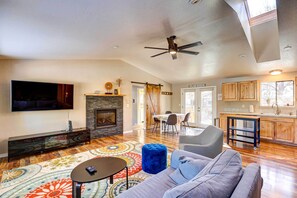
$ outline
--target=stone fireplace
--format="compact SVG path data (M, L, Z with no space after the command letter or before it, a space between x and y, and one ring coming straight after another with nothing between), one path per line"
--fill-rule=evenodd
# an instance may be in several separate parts
M114 135L119 134L123 134L123 96L116 96L94 95L86 95L86 123L87 127L91 130L91 139L95 138Z

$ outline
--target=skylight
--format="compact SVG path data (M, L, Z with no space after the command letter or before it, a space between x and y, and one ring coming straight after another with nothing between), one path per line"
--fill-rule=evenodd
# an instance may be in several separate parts
M249 13L251 18L264 14L271 11L276 10L276 0L246 0L247 2Z

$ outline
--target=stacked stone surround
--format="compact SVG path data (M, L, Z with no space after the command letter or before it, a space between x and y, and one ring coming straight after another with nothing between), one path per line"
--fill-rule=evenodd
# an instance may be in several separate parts
M101 137L110 136L118 134L123 134L123 96L86 96L86 123L87 127L91 130L91 137L92 139ZM116 109L116 113L117 125L115 126L110 127L110 126L106 127L98 128L95 127L95 112L94 114L95 109Z

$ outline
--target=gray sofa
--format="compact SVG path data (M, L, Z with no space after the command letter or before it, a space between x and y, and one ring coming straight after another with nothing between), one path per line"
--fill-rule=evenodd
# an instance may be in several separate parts
M141 198L150 197L157 198L162 197L166 198L181 197L203 197L201 198L211 197L220 198L220 197L243 198L257 198L261 197L261 190L263 182L260 171L260 166L254 163L249 164L244 170L241 165L241 158L239 153L229 148L214 159L211 159L206 157L182 150L176 150L172 153L170 167L159 173L147 179L141 183L123 192L118 196L121 198ZM206 166L192 179L187 182L178 185L172 178L173 173L180 170L181 165L181 161L184 157L194 159L197 161L201 160L204 164L206 161Z

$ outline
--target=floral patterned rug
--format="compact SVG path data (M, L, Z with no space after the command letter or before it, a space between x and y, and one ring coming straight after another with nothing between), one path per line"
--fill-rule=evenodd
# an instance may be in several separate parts
M27 166L4 171L0 185L0 198L33 198L55 197L68 198L72 197L72 182L70 178L70 174L74 167L87 160L98 157L115 156L123 159L128 163L129 181L129 188L141 182L151 175L142 171L141 162L141 152L142 144L134 141L129 141L120 144L112 145L81 153L67 156L43 162L38 164L34 164ZM96 197L115 197L126 189L125 176L125 171L122 171L114 176L114 183L110 185L108 179L101 180L97 182L90 183L82 185L82 197L89 198ZM168 153L168 158L170 158L170 153Z

